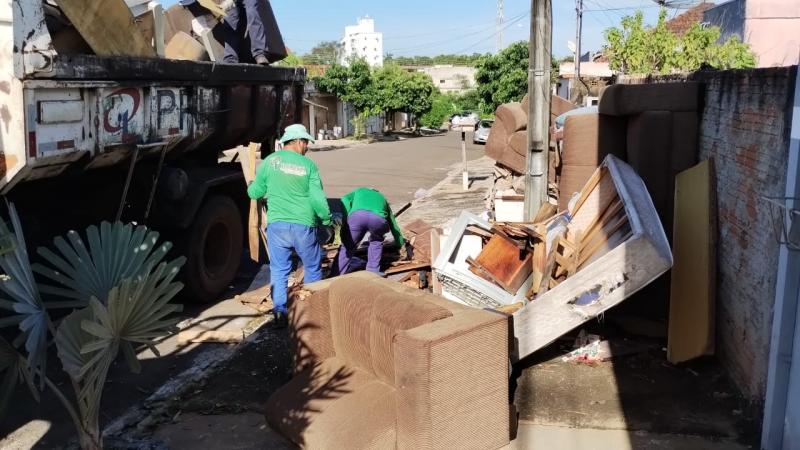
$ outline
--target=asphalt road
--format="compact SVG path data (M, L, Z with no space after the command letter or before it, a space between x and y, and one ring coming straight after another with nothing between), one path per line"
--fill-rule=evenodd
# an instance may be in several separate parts
M391 142L383 142L329 151L312 151L307 155L317 163L320 171L325 191L328 197L339 197L358 187L371 187L380 190L394 207L398 207L414 199L414 194L420 189L430 189L445 177L450 166L462 161L460 131L438 136L409 138ZM472 144L472 134L467 132L467 160L473 160L484 156L484 147Z

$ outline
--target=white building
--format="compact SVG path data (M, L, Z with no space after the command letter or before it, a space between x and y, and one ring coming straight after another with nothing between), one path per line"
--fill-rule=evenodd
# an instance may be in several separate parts
M447 65L436 65L434 66L417 68L416 70L427 74L442 93L446 93L462 94L471 89L475 88L476 84L475 76L476 70L474 67Z
M363 58L373 67L379 67L383 65L383 34L375 31L374 19L367 17L359 18L357 25L346 26L344 36L340 43L340 50L338 56L338 60L340 64L346 65L351 58Z

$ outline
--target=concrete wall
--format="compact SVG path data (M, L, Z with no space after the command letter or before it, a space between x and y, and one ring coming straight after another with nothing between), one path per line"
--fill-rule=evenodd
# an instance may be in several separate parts
M779 246L773 231L769 208L760 196L784 196L795 68L780 68L749 71L716 72L695 77L705 82L705 102L700 129L700 159L713 158L716 164L719 240L718 246L717 343L718 356L744 394L756 402L763 402L766 381Z
M758 57L758 67L769 67L795 65L800 61L800 1L794 0L746 0L745 40Z

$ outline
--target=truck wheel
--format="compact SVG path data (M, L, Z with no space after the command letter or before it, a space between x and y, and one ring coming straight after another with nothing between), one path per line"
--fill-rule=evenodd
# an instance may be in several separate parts
M213 301L227 288L236 275L240 264L243 247L243 228L241 214L234 202L228 196L213 196L207 200L198 213L187 234L185 253L187 260L184 270L185 296L189 301L206 303Z

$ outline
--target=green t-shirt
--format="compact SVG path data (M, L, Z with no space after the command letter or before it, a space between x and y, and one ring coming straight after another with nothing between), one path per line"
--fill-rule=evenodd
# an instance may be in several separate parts
M392 234L397 245L401 246L405 244L405 240L388 203L384 196L378 190L362 187L354 190L347 194L341 199L347 214L348 215L355 211L364 210L374 213L389 221Z
M255 179L248 188L248 194L251 199L267 198L268 216L267 223L282 222L294 223L313 227L318 226L320 222L324 225L329 225L331 220L330 210L323 189L318 169L315 163L308 158L293 151L280 150L267 157L258 168Z

